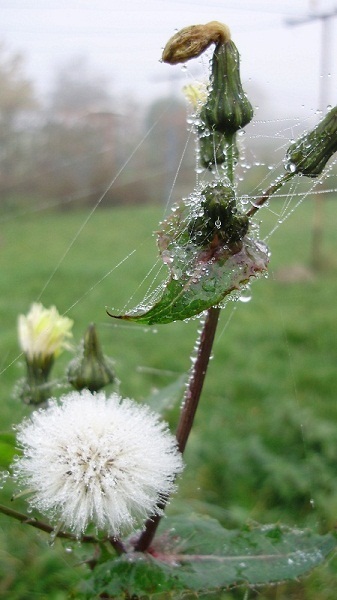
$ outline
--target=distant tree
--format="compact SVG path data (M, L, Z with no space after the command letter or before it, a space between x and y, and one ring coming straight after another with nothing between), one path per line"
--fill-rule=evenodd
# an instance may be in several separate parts
M14 124L16 119L23 113L36 107L37 103L35 97L32 84L24 75L22 71L23 61L23 57L20 53L9 54L6 50L4 45L0 43L0 113L1 127L8 130Z
M57 200L61 206L68 207L95 202L104 194L102 205L137 202L136 193L129 187L137 176L133 176L133 171L136 167L134 161L128 165L129 180L125 181L118 177L118 184L109 189L110 183L137 144L140 127L136 122L139 117L135 105L125 98L117 105L117 100L110 90L110 82L90 67L85 57L78 57L70 60L57 71L49 98L46 120L41 129L40 144L36 152L38 171L40 175L40 194ZM67 201L74 199L74 203Z
M186 133L186 106L184 102L180 101L173 96L169 96L155 101L150 106L145 121L146 130L153 126L152 131L148 138L147 147L147 162L153 174L153 182L152 191L154 195L153 201L159 201L166 202L170 193L177 172L179 167L179 174L174 188L175 196L172 200L177 200L191 184L191 169L195 162L195 144L193 135L186 149L187 138Z
M20 53L9 53L3 44L0 44L0 200L4 201L15 191L20 184L22 174L26 171L25 158L27 143L28 113L37 108L37 104L32 83L26 78L23 72L23 57Z
M100 111L112 110L113 101L109 88L109 82L102 75L95 73L89 65L86 57L76 57L71 59L68 63L60 67L56 74L53 87L50 96L50 108L51 112L66 119L79 118L88 113Z

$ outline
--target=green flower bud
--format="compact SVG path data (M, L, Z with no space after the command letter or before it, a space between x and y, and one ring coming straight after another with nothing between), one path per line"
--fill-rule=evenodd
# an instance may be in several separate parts
M210 82L210 88L208 98L200 113L200 117L205 126L211 131L215 130L226 135L232 135L250 122L253 116L253 110L252 106L243 90L240 77L240 60L238 51L233 41L230 40L226 42L219 42L216 46L213 54L212 63L212 70Z
M323 120L311 131L303 135L287 149L285 169L291 173L301 174L313 178L321 174L327 162L337 150L337 106L330 110Z
M215 241L216 244L226 244L237 252L241 246L241 241L248 231L249 225L249 220L247 216L239 212L236 206L235 192L232 186L223 182L219 182L206 186L202 193L203 199L200 206L203 210L203 215L196 218L190 225L189 230L192 239L197 245L206 246Z
M95 324L90 324L82 341L82 345L80 355L71 361L68 367L67 374L69 383L77 390L88 389L92 392L95 392L114 381L115 377L111 359L104 356L101 349L96 331Z

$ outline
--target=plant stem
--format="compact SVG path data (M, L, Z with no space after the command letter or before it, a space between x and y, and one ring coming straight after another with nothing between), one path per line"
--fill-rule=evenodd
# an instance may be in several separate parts
M23 523L31 526L41 530L47 533L53 534L55 528L50 525L34 518L29 517L25 514L14 510L4 505L0 505L0 512L17 520ZM58 531L55 536L56 537L67 539L74 541L79 541L75 535L68 532ZM97 543L100 541L94 536L85 535L80 538L80 542L89 543Z
M107 540L97 538L97 537L89 535L84 535L80 538L69 532L60 531L55 532L55 528L50 525L34 518L29 517L25 514L14 510L4 505L0 504L0 513L4 514L17 520L24 524L26 524L50 534L55 534L55 536L63 539L67 539L74 542L91 543L95 544L103 542ZM120 541L112 537L107 539L113 546L118 554L120 554L126 551Z
M185 393L182 409L178 425L176 435L178 448L183 454L192 427L195 415L199 402L205 378L210 357L220 312L220 308L215 307L211 307L207 312L203 328L199 340L196 360L192 368L188 386ZM147 520L144 530L135 546L136 551L145 552L149 547L155 534L160 521L161 516L157 515ZM158 506L162 511L165 507L166 501L162 501Z
M295 173L289 172L276 180L262 195L245 214L249 217L254 215L268 200L272 195L276 192L288 181L293 177Z
M226 141L225 152L226 160L222 166L224 170L225 174L231 183L233 184L234 180L234 174L237 156L236 133L226 135Z
M191 430L202 390L212 349L216 329L221 308L213 307L208 310L202 331L199 340L196 360L193 366L188 386L185 393L183 405L177 429L176 436L179 450L183 453Z

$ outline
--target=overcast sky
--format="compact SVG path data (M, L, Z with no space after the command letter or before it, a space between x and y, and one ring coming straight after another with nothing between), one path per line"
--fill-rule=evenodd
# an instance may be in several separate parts
M177 28L192 24L218 20L228 24L241 55L243 80L256 96L252 102L263 102L274 115L307 115L319 108L320 73L322 50L322 19L316 19L294 26L288 26L287 20L337 11L337 0L117 0L0 0L1 13L0 24L0 38L10 50L21 51L25 56L25 70L41 92L46 92L52 83L55 68L68 62L72 56L88 56L91 67L112 80L112 91L131 94L137 100L146 101L172 91L179 92L186 79L203 72L197 60L184 73L179 66L172 67L159 62L162 47ZM324 51L331 61L325 67L329 73L329 92L326 96L326 104L337 104L337 15L325 21L331 32L331 47Z

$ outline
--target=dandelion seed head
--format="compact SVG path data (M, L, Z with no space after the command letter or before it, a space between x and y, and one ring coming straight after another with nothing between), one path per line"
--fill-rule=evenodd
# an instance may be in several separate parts
M175 476L182 471L183 465L175 440L165 424L148 408L128 399L122 400L116 393L106 397L103 392L93 394L87 390L72 392L62 397L60 401L52 400L47 409L35 411L32 416L18 427L17 440L24 454L16 460L13 467L19 481L34 491L28 501L31 507L49 515L52 520L60 521L78 535L82 534L90 523L112 535L117 535L128 532L140 525L143 520L152 514L161 514L157 504L175 489Z

